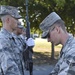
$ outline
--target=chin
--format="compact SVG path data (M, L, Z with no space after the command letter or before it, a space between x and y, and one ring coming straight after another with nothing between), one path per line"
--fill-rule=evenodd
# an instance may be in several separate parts
M52 43L56 46L60 44L58 43Z
M60 44L58 43L55 44L56 46Z

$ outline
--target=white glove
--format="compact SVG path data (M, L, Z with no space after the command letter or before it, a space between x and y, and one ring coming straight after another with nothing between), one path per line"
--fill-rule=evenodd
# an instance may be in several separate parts
M34 46L35 44L34 39L30 38L26 41L26 42L28 46Z

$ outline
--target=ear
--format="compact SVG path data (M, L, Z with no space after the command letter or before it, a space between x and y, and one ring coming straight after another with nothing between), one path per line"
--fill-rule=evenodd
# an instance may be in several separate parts
M55 27L57 32L58 33L62 32L61 31L60 27L58 26Z
M10 23L10 21L9 17L7 17L6 22L9 23Z

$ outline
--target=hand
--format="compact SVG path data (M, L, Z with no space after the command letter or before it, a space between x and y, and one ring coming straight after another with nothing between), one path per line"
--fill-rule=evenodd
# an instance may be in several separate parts
M34 39L30 38L26 41L26 44L29 46L35 46L35 44Z

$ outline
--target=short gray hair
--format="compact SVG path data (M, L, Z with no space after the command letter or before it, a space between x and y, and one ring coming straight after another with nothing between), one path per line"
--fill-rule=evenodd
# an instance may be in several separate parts
M61 19L59 20L58 20L52 25L55 26L53 25L57 26L56 25L61 27L64 31L66 31L65 24L65 22Z

